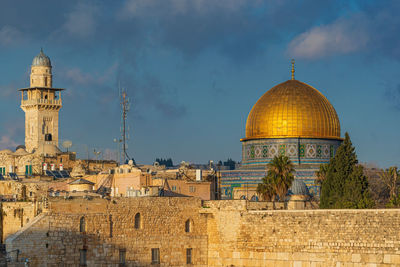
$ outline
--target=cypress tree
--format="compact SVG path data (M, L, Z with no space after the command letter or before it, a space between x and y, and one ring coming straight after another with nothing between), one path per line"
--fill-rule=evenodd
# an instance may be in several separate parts
M367 178L363 173L363 167L359 165L355 151L347 132L346 132L344 141L337 150L334 158L331 159L327 167L326 177L322 183L320 203L320 208L370 208L374 206L374 203L370 195L369 191Z

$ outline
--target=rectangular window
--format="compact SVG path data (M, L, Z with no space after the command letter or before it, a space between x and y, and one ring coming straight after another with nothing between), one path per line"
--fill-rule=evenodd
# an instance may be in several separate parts
M172 186L172 191L176 191L176 186Z
M119 253L119 266L125 266L126 264L126 250L120 250Z
M196 190L197 189L193 186L190 186L189 189L190 192L194 193Z
M192 264L192 248L187 248L186 251L186 263L188 264Z
M152 248L151 250L152 256L151 260L152 264L159 264L160 262L160 257L159 248Z
M87 250L85 249L81 249L80 252L80 266L87 266L86 255L87 257Z

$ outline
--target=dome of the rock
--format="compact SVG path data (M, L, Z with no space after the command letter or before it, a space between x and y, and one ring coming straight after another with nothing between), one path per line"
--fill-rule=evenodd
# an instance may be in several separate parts
M255 104L249 114L246 125L246 136L244 140L272 138L311 138L340 139L340 124L338 116L335 110L328 100L317 90L311 86L297 80L289 80L277 85L265 93Z

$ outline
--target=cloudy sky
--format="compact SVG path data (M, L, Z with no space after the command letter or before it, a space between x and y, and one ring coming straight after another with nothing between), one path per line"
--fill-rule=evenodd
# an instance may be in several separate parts
M264 92L273 86L290 78L290 58L296 58L296 78L318 88L333 104L341 120L342 134L349 132L361 162L374 162L383 167L399 164L400 160L400 15L400 1L298 0L166 0L62 1L0 0L0 135L0 148L12 148L24 142L24 113L19 107L20 95L17 88L28 87L30 65L34 56L43 48L52 61L55 87L67 88L63 96L63 107L60 113L60 139L73 141L75 149L83 155L86 148L92 158L94 149L104 151L105 158L114 156L116 147L112 140L120 135L120 116L118 94L118 84L128 89L131 100L131 107L128 120L130 127L129 153L140 163L152 163L156 157L172 157L175 162L185 161L201 163L231 157L236 160L241 159L241 145L239 139L243 137L246 119L251 107Z

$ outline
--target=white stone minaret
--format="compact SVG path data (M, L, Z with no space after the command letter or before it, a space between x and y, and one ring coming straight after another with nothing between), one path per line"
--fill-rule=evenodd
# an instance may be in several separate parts
M45 145L54 145L58 147L58 140L59 136L58 131L59 111L62 106L61 93L62 89L56 88L52 88L52 68L50 59L41 51L33 60L31 68L30 81L30 87L28 88L20 89L22 94L21 107L25 114L25 144L27 152L33 152L40 148L44 149Z

